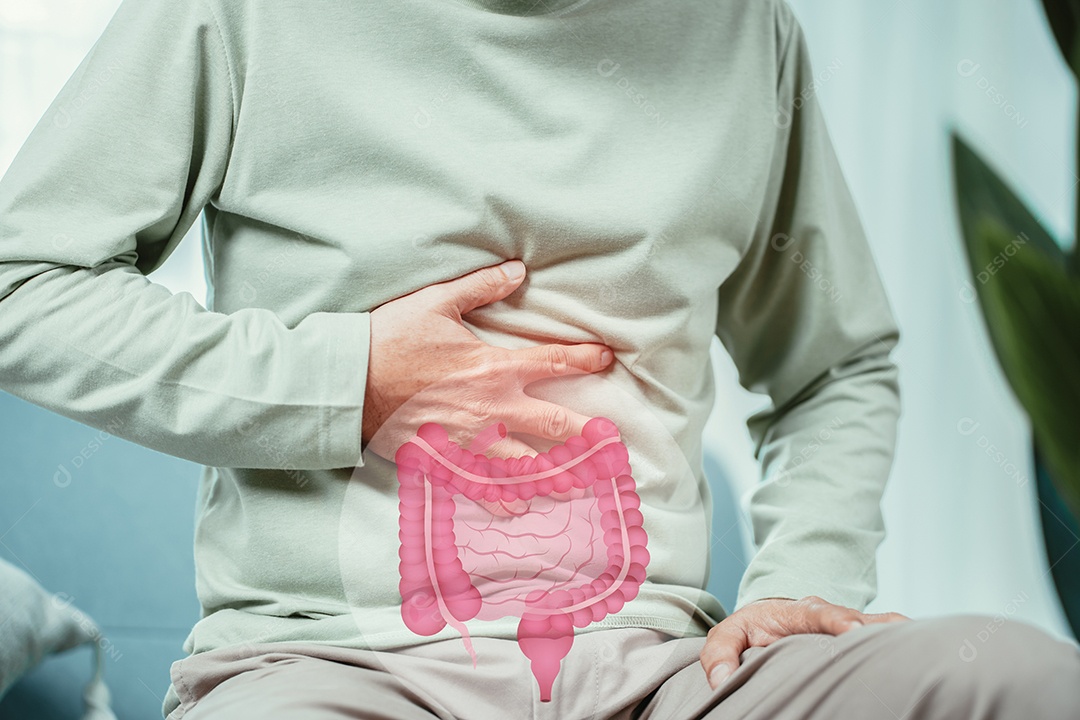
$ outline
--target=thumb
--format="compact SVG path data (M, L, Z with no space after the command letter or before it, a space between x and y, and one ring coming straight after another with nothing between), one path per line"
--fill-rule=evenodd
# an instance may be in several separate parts
M739 667L741 653L749 647L749 641L745 629L740 625L733 622L727 623L723 621L710 630L706 644L702 649L701 661L710 685L714 690Z
M467 313L475 308L495 302L506 297L516 290L525 274L525 264L519 260L510 260L499 265L486 267L452 280L439 284L444 300L461 314Z

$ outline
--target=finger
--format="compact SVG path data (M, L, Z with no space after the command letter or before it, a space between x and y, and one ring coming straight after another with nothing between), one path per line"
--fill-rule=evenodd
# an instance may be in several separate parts
M489 438L485 440L480 438L480 434L468 438L467 431L457 428L455 432L450 433L450 439L469 453L489 457L498 457L506 459L524 456L533 456L537 454L536 450L522 441L507 434L493 433L494 442ZM488 433L491 427L482 431L482 435ZM506 427L502 422L497 424Z
M531 457L537 454L536 450L520 440L508 434L507 436L492 444L484 454L490 457L498 457L506 459L527 456Z
M749 647L749 640L743 627L732 620L726 619L711 629L705 645L702 650L700 660L710 685L714 690L739 667L741 653Z
M474 454L483 454L489 447L507 437L507 429L504 423L497 422L480 431L469 445L467 449Z
M495 433L500 438L486 447L482 453L471 449L469 450L490 458L520 458L524 456L533 457L537 452L518 439L505 434L505 428L503 424L502 433ZM519 498L509 502L501 500L488 500L483 497L474 501L492 515L500 517L508 517L512 515L520 515L528 511L529 503Z
M455 279L429 286L428 290L438 295L441 302L451 307L459 314L464 314L478 307L492 303L505 298L517 289L525 275L525 265L519 260L511 260L500 265L485 267Z
M817 613L816 618L812 622L817 626L805 631L838 635L861 626L865 624L861 613L853 609L839 606L822 610Z
M887 612L883 613L870 613L872 614L862 613L861 617L865 624L877 623L884 623L910 621L912 618L897 612Z
M562 442L570 438L581 434L585 425L591 418L557 404L524 395L511 406L506 422L512 432L527 434L541 439Z
M552 344L513 350L511 358L520 364L519 376L524 385L539 380L553 377L591 373L606 368L613 361L613 354L609 348L600 344L587 343L574 345Z
M490 448L485 454L489 457L516 458L525 456L531 458L537 455L536 449L512 436L506 435L500 440L492 444ZM477 500L478 503L494 515L502 517L520 515L528 511L531 503L518 497L514 501L507 502L500 499L495 501ZM565 493L553 491L549 495L557 502L578 498L584 496L585 492L582 488L572 487Z
M788 634L809 633L823 633L837 635L862 625L862 613L852 608L831 603L817 596L812 595L801 598L786 609L784 623Z

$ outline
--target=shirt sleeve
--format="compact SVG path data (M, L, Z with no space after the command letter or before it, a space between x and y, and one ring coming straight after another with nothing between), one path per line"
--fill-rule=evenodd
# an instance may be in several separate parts
M747 422L763 478L743 496L757 550L741 579L734 611L759 598L819 596L830 602L862 610L877 595L876 550L885 534L880 502L892 464L900 409L898 369L888 356L899 340L899 331L851 197L834 153L815 94L816 86L803 33L785 2L778 2L779 68L775 142L767 192L754 238L733 274L720 287L716 332L738 369L740 384L752 391L768 394L772 402Z
M207 204L215 199L227 170L237 106L229 55L211 7L203 0L123 0L101 35L33 129L0 182L0 389L57 413L163 453L219 467L321 469L361 465L361 422L369 346L369 313L315 312L290 328L268 309L247 308L228 314L208 311L187 292L174 293L145 277L168 257Z

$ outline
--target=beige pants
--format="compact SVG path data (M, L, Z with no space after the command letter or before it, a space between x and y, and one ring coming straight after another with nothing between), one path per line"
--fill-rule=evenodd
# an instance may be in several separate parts
M865 626L840 635L800 634L743 652L741 665L725 685L713 692L698 661L704 638L673 638L658 631L633 628L600 630L577 636L558 676L550 703L539 702L536 684L515 641L476 637L478 664L474 670L460 640L442 641L393 652L379 652L295 643L248 646L242 651L224 649L191 656L172 665L172 679L177 695L165 700L169 720L339 720L343 718L510 720L525 718L569 720L690 720L694 718L796 720L901 720L998 718L1028 720L1080 718L1080 648L1021 621L967 614Z

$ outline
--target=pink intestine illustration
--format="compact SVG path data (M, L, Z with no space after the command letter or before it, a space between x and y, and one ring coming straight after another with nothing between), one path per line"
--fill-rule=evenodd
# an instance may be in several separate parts
M587 421L581 434L539 455L505 459L479 454L507 433L501 422L480 432L466 450L450 440L444 427L426 422L395 454L399 487L399 565L402 620L411 631L422 636L435 635L448 625L459 632L475 668L477 661L465 621L519 617L517 640L539 686L541 701L548 702L562 661L571 651L575 627L582 628L617 612L637 595L648 565L647 536L626 448L613 421L598 416Z

